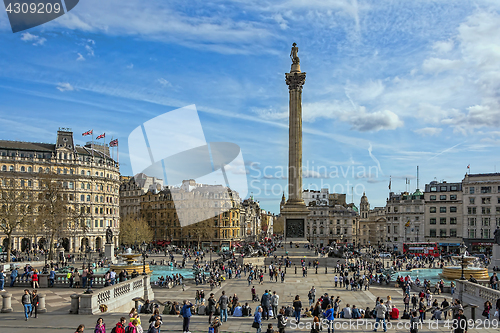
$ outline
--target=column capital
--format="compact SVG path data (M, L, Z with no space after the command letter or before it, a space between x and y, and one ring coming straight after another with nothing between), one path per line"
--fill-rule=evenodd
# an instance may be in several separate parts
M287 85L288 85L290 90L301 90L304 83L305 83L306 73L304 72L298 72L300 73L294 72L296 73L285 73L286 78L285 80Z

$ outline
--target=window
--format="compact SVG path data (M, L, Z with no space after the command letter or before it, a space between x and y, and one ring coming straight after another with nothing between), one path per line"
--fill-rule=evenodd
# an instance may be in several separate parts
M25 167L23 166L21 166L21 172L25 172Z
M500 208L498 205L496 208L496 213L500 213Z
M476 207L468 207L468 214L476 214Z
M91 200L91 196L89 195L87 195L86 200L88 202L92 201Z
M490 218L482 218L482 226L490 226Z
M437 191L437 187L436 186L432 186L430 189L431 192L436 192Z
M4 164L2 167L2 171L6 171L7 169L7 168ZM500 199L499 198L499 200L500 200Z
M440 237L446 237L447 235L447 230L445 229L440 229Z
M457 200L457 195L450 195L450 200Z
M11 165L9 168L9 171L14 171L14 166Z
M28 180L28 186L31 187L32 185L32 181L30 180Z
M440 200L446 200L446 195L440 195Z
M491 202L490 197L485 197L481 198L482 205L483 204L490 204Z
M470 197L469 199L469 203L471 204L475 204L475 198L474 197Z
M445 225L447 221L446 222L446 218L440 218L440 223L441 225Z
M490 238L490 229L481 229L481 238Z
M436 207L430 207L430 213L436 213Z
M457 212L457 207L456 206L452 206L451 208L450 206L450 212Z
M481 207L482 214L490 214L490 207Z
M73 182L69 182L68 185L69 189L73 189L74 187L74 183Z
M397 234L398 232L398 226L394 226L393 229L394 229L394 233Z
M474 187L470 187L469 189L469 193L472 194L476 193L475 192L475 188Z
M481 187L481 193L491 193L491 186L484 186L486 187Z
M474 229L470 229L468 230L469 238L476 238L476 230Z
M454 185L451 185L450 187L450 191L457 191L458 190L458 186Z
M390 235L391 232L391 230L390 226L387 226L387 231Z
M436 195L430 195L430 200L434 201L435 199L436 201Z
M450 237L457 237L457 230L455 229L450 229Z
M25 186L25 180L21 180L20 184L22 188L23 187Z
M451 217L450 220L450 224L455 224L456 226L457 222L457 218L455 217Z
M430 224L433 225L437 224L436 223L436 218L431 218L430 220Z
M94 225L96 229L98 226L98 221L96 218L95 223Z
M447 210L446 207L440 207L440 213L446 213Z
M447 191L447 187L445 186L441 186L440 189L441 192L446 192Z
M85 183L81 183L81 189L85 189Z
M436 229L430 229L430 231L429 236L432 237L436 237Z
M85 171L83 170L81 170L81 175L85 175Z
M468 218L468 225L471 226L476 226L476 218Z
M85 195L82 194L80 197L80 201L83 202L85 201Z

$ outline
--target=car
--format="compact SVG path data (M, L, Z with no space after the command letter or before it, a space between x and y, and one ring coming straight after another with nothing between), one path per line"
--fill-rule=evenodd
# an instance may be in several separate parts
M380 252L379 257L384 258L390 258L391 256L391 254L389 253L381 253Z

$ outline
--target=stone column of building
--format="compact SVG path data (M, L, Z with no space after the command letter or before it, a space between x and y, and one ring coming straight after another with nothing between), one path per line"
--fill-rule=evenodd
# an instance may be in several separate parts
M288 182L288 191L289 197L281 212L284 217L285 239L293 241L306 241L305 224L306 219L309 212L302 198L302 99L302 88L305 81L306 73L300 71L300 61L298 55L298 48L294 42L290 56L292 60L291 72L285 74L287 84L289 88L289 159Z

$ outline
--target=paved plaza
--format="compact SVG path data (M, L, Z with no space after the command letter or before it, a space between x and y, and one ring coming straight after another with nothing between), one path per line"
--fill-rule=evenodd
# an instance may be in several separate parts
M393 302L402 313L403 307L403 294L401 290L390 286L372 286L366 291L353 291L334 287L334 274L331 270L327 275L320 269L316 275L312 270L305 278L289 269L284 283L278 282L269 282L266 276L263 285L254 284L259 295L263 294L265 289L276 291L280 298L280 305L291 305L294 296L299 294L304 305L308 305L307 294L312 285L317 289L317 296L326 293L331 296L340 296L342 302L340 307L355 305L359 308L374 307L376 298L381 296L385 300L389 294L392 298ZM48 312L26 322L24 318L20 301L23 288L18 288L8 288L8 292L13 293L12 304L14 313L0 313L0 332L73 332L79 324L84 324L86 328L85 332L92 332L98 316L69 315L69 295L77 291L59 288L40 289L40 293L46 294L46 305ZM154 288L155 300L166 301L181 301L186 298L194 302L194 297L197 289L204 289L208 298L211 288L207 285L197 285L188 281L184 291L178 286L171 289ZM251 287L243 275L241 279L231 279L223 283L222 287L213 290L217 299L223 289L229 297L236 293L241 303L249 302L254 310L258 303L251 303ZM371 319L364 321L338 319L336 322L337 332L368 332L375 321ZM222 325L221 332L256 332L251 328L252 318L235 318L229 317L228 322ZM182 319L176 316L163 315L162 332L182 332ZM208 332L208 316L193 316L191 320L191 332ZM107 327L106 333L110 331L122 315L126 317L127 313L107 313L102 315ZM451 330L445 327L445 322L441 322L438 326L429 327L431 321L427 320L420 332L438 331L447 332ZM306 325L312 322L312 318L306 318L301 321L305 327L295 328L289 323L286 332L309 332L311 327ZM410 332L404 325L408 320L392 321L388 331L403 332ZM494 328L469 329L470 332L499 332ZM272 323L277 331L277 320L263 321L263 332L268 323ZM444 297L451 299L451 294L436 296L440 303ZM148 322L149 315L143 315L142 321ZM477 317L482 318L479 311Z

